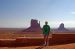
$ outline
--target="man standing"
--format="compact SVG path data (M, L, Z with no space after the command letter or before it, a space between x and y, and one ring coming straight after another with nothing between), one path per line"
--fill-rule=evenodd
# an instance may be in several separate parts
M44 41L44 46L48 46L49 42L49 38L48 38L50 30L50 26L49 26L47 21L46 20L44 27L43 25L43 29Z

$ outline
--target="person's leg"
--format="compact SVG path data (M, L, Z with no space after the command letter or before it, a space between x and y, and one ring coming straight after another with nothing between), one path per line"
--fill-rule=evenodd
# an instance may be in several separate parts
M47 35L47 40L46 38L47 41L46 42L48 47L49 43L49 39L48 36L50 35Z
M49 39L48 36L50 35L45 35L46 46L49 45Z
M44 35L44 47L46 44L46 35Z
M48 38L47 40L47 35L44 35L44 46L47 46L47 42Z

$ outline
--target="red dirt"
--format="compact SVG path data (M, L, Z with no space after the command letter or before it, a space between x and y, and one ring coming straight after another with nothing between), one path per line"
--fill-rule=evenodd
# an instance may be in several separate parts
M43 40L44 42L43 38L16 38L16 40L11 41L13 40L3 40L5 41L1 40L0 41L0 46L3 47L7 47L5 46L10 47L16 47L29 46L38 46L43 44L44 43ZM58 45L62 44L75 43L75 34L52 34L52 38L49 39L49 45Z

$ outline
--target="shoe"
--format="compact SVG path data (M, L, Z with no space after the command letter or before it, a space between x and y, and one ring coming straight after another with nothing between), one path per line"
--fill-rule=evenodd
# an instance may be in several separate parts
M46 44L43 44L43 46L46 46Z
M47 46L46 42L45 44L44 42L43 46Z

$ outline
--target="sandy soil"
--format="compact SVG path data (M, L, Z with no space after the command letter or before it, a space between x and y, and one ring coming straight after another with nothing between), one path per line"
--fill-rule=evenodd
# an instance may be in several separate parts
M45 49L75 49L75 43L73 43L71 44L59 45L53 46L49 46L43 47L45 46L35 46L23 47L0 47L0 49L34 49L38 48Z

